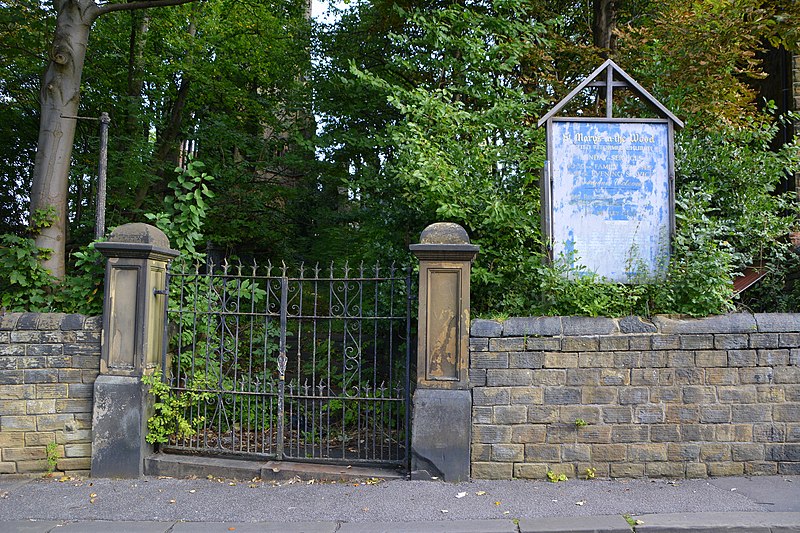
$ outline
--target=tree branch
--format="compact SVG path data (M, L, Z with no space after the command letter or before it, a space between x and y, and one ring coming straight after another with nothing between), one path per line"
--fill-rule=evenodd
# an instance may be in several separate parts
M197 1L198 0L140 0L131 2L108 4L98 7L97 16L116 11L128 11L158 7L162 7L180 5Z

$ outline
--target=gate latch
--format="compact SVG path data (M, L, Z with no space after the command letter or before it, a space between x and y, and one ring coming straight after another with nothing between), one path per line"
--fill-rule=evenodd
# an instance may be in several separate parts
M159 295L167 295L169 291L165 290L153 289L153 294L154 296Z

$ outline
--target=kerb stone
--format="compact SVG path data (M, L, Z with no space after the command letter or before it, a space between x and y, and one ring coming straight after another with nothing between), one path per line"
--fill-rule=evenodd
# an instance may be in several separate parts
M591 532L604 533L629 533L632 529L622 516L596 516L592 517L571 517L567 520L563 517L556 517L529 519L524 519L519 521L519 529L521 533L538 533L557 532L562 533L568 531L575 533Z

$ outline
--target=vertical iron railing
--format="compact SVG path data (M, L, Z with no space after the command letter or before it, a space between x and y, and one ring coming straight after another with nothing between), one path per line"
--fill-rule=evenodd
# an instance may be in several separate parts
M175 395L182 400L186 431L176 431L166 448L196 452L319 461L387 463L408 467L411 356L413 347L411 313L414 296L410 269L372 267L308 269L301 265L293 277L286 266L200 265L175 261L169 272L170 298L167 313L169 329L165 330L164 374Z

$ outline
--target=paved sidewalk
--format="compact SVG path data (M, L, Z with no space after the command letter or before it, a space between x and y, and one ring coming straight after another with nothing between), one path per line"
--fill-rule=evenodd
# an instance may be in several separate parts
M632 532L631 522L638 520L635 532L697 532L800 533L800 476L740 477L703 480L600 480L553 483L537 481L477 481L455 484L403 480L381 481L373 479L332 483L297 481L272 482L207 479L144 478L137 480L79 479L26 479L0 476L0 532L17 533L131 532L154 533L258 532L275 533L445 533Z

